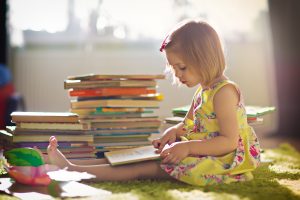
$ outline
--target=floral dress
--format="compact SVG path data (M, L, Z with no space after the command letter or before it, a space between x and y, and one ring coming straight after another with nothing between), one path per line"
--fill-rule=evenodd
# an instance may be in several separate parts
M202 186L217 183L228 183L240 181L251 180L253 177L251 172L259 165L260 159L260 149L258 140L252 128L247 124L247 116L240 92L236 84L229 80L224 80L214 84L210 89L205 89L199 88L194 95L193 116L194 122L190 119L186 118L184 122L187 133L181 140L207 140L219 136L219 127L216 115L213 108L213 98L217 91L227 84L231 84L235 86L240 96L240 101L237 107L237 115L239 126L239 137L238 146L236 150L223 156L206 156L188 157L184 159L178 164L161 164L161 167L171 176L179 180L189 184Z

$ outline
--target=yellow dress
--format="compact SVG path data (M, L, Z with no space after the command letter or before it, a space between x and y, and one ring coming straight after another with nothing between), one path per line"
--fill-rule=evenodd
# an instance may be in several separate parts
M210 89L205 89L199 88L194 95L193 116L194 122L190 119L185 118L185 129L187 130L187 134L181 139L188 140L208 140L219 135L219 127L216 115L213 108L213 100L214 96L219 89L228 84L231 84L235 86L240 95L240 101L237 107L237 115L239 126L239 140L237 149L229 154L220 157L212 156L206 156L188 157L184 159L178 164L161 164L161 167L169 174L173 177L189 184L202 186L217 183L228 183L240 181L251 180L253 177L251 172L257 167L260 161L260 149L258 140L252 128L248 125L246 112L243 103L241 94L239 89L235 83L229 80L224 80L214 84Z

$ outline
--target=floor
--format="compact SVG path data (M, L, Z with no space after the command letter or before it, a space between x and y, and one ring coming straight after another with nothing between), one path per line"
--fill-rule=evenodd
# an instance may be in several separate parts
M271 134L273 133L268 133L258 132L257 134L262 148L273 148L277 147L281 144L284 143L288 143L292 145L294 147L300 152L300 137L290 137L292 136L286 137L277 135Z

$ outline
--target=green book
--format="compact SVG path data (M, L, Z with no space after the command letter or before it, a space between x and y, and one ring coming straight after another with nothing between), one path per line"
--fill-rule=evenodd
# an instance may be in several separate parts
M173 116L180 117L185 117L186 113L189 111L190 107L189 105L185 106L179 107L172 109Z
M264 115L275 111L277 109L274 107L254 106L250 105L252 106L246 106L246 111L247 117L260 117ZM184 117L189 110L190 106L181 106L183 107L179 107L175 108L172 110L173 116L182 117Z
M246 108L247 117L260 117L264 115L275 111L276 109L275 107L271 107L255 106L248 106L244 107Z

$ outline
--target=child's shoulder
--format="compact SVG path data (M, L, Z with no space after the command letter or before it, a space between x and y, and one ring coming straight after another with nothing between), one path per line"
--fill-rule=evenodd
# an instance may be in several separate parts
M239 87L236 83L230 80L224 80L219 86L215 88L214 93L214 100L220 99L218 100L222 101L225 99L240 99L240 95L241 95Z
M238 90L239 92L239 88L238 84L231 80L227 79L226 79L224 80L223 80L214 85L212 89L213 89L215 93L221 90L233 90L231 89Z

